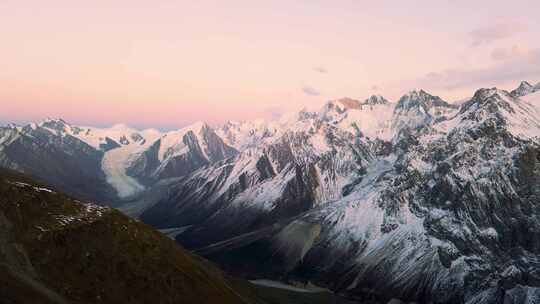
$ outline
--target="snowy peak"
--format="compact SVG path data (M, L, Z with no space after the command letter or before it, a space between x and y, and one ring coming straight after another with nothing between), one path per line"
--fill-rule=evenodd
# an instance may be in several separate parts
M71 124L60 118L53 119L49 118L37 124L31 124L24 127L27 132L31 132L38 128L46 130L57 136L71 136L76 138L96 149L104 152L124 146L133 145L141 146L148 142L152 142L162 134L156 130L146 130L140 131L132 128L124 124L116 124L108 128L103 128L76 126Z
M497 113L503 110L509 112L514 112L512 104L515 104L517 99L513 97L511 93L495 88L483 88L476 91L472 99L461 106L460 113L480 111L491 113Z
M390 102L382 96L380 95L373 95L371 96L365 100L363 104L366 105L374 105L383 104L387 104Z
M240 151L255 147L262 143L265 139L274 135L277 131L277 123L272 124L260 119L257 120L237 122L229 121L222 126L217 128L216 132L226 144Z
M392 127L396 135L404 128L415 129L425 125L427 125L451 115L459 107L448 103L437 96L432 95L422 90L412 90L407 94L400 98L394 109Z
M39 122L39 126L52 130L60 132L66 132L71 126L64 120L60 118L55 119L49 118L48 118L40 123Z
M423 90L419 90L415 89L400 98L396 106L396 111L401 110L409 110L413 108L422 108L425 112L429 112L432 109L436 107L447 108L456 108L454 106L441 99L440 97L432 95L428 93Z
M361 107L361 102L358 100L346 97L337 100L336 103L341 106L343 110L356 109L362 108Z
M522 81L519 86L519 87L511 91L511 95L517 97L519 97L527 95L532 92L534 87L529 83L526 81Z
M186 155L195 153L201 162L211 162L223 159L234 155L238 151L224 143L220 136L217 135L213 128L204 122L198 122L179 130L166 133L159 138L159 142L158 161L165 162L171 159Z
M382 105L387 105L390 103L385 98L379 95L373 95L366 99L362 102L358 100L346 97L340 99L328 101L323 108L319 112L319 117L329 117L336 118L336 116L340 116L345 113L350 114L356 111L360 111L368 109L372 109L373 106Z
M522 81L518 87L509 93L515 97L523 97L530 94L540 91L540 83L537 84L533 86L529 82L525 81Z
M350 110L361 110L365 106L370 106L387 104L390 102L381 95L373 95L366 99L362 102L358 100L347 97L342 98L328 102L325 106L326 111L330 110L334 110L340 113Z
M525 100L515 97L509 92L495 88L484 88L477 91L471 100L463 104L459 112L459 116L462 121L468 121L476 123L480 126L486 126L506 130L516 136L527 139L534 138L540 136L540 111L530 103ZM472 128L474 125L467 124L468 128Z
M205 122L199 121L183 128L175 131L171 131L164 134L159 138L160 142L160 148L158 156L158 160L162 161L169 157L173 157L182 154L187 153L189 149L187 142L192 142L188 140L192 137L202 138L203 135L211 131L211 128ZM201 145L203 141L201 138Z
M340 114L345 112L347 109L342 103L337 100L333 100L328 102L327 102L319 112L319 116L323 117L330 113Z

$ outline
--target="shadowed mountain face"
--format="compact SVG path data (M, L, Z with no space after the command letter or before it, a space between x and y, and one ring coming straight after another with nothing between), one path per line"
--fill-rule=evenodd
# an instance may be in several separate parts
M27 173L39 177L69 193L85 199L107 202L114 196L114 190L105 180L105 176L101 169L101 159L104 153L95 149L87 144L72 136L58 136L49 130L41 127L33 127L29 125L23 128L0 128L0 136L2 140L0 146L0 166Z

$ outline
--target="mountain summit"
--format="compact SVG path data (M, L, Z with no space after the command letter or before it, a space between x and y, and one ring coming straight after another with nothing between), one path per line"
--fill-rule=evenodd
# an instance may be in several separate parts
M537 272L540 249L536 240L540 230L540 119L540 93L531 91L522 97L494 87L476 90L473 97L459 105L451 104L423 90L413 90L394 103L376 95L363 102L353 99L332 100L316 111L303 110L273 121L230 122L219 128L200 123L175 131L157 134L140 131L99 129L52 124L0 129L0 165L21 171L30 172L71 193L90 196L102 203L117 206L120 210L166 232L181 244L217 263L229 272L251 278L278 280L304 286L320 286L361 299L372 299L382 304L396 298L407 302L466 303L529 303L540 291L540 277ZM106 149L98 143L110 142Z

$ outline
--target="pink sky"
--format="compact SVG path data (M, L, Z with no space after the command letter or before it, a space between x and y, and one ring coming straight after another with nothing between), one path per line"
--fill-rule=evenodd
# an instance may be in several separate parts
M199 120L215 122L266 117L305 106L317 108L327 100L347 96L361 99L376 92L394 100L413 87L420 87L449 100L462 99L479 87L494 86L510 89L521 80L540 81L540 46L539 1L398 1L281 1L208 1L135 1L1 0L0 5L0 122L24 122L59 116L78 124L106 125L121 122L140 127L174 128Z

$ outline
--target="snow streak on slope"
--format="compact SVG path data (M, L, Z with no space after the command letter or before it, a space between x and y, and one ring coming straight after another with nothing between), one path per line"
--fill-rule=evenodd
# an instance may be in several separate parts
M235 148L240 151L243 151L255 147L266 139L274 135L277 131L276 125L261 119L251 121L245 121L239 122L229 121L215 131L223 140L227 144Z
M533 105L539 109L540 109L540 82L539 85L538 83L539 91L525 96L521 98L523 100Z
M159 151L158 156L159 161L163 161L168 158L170 158L184 154L189 151L189 146L183 142L184 136L189 132L193 132L196 137L199 144L201 145L205 144L205 140L200 136L204 128L209 127L203 122L197 122L193 124L176 131L167 132L161 136L161 143ZM207 149L205 146L201 147L203 153L206 158L208 158L205 152Z

